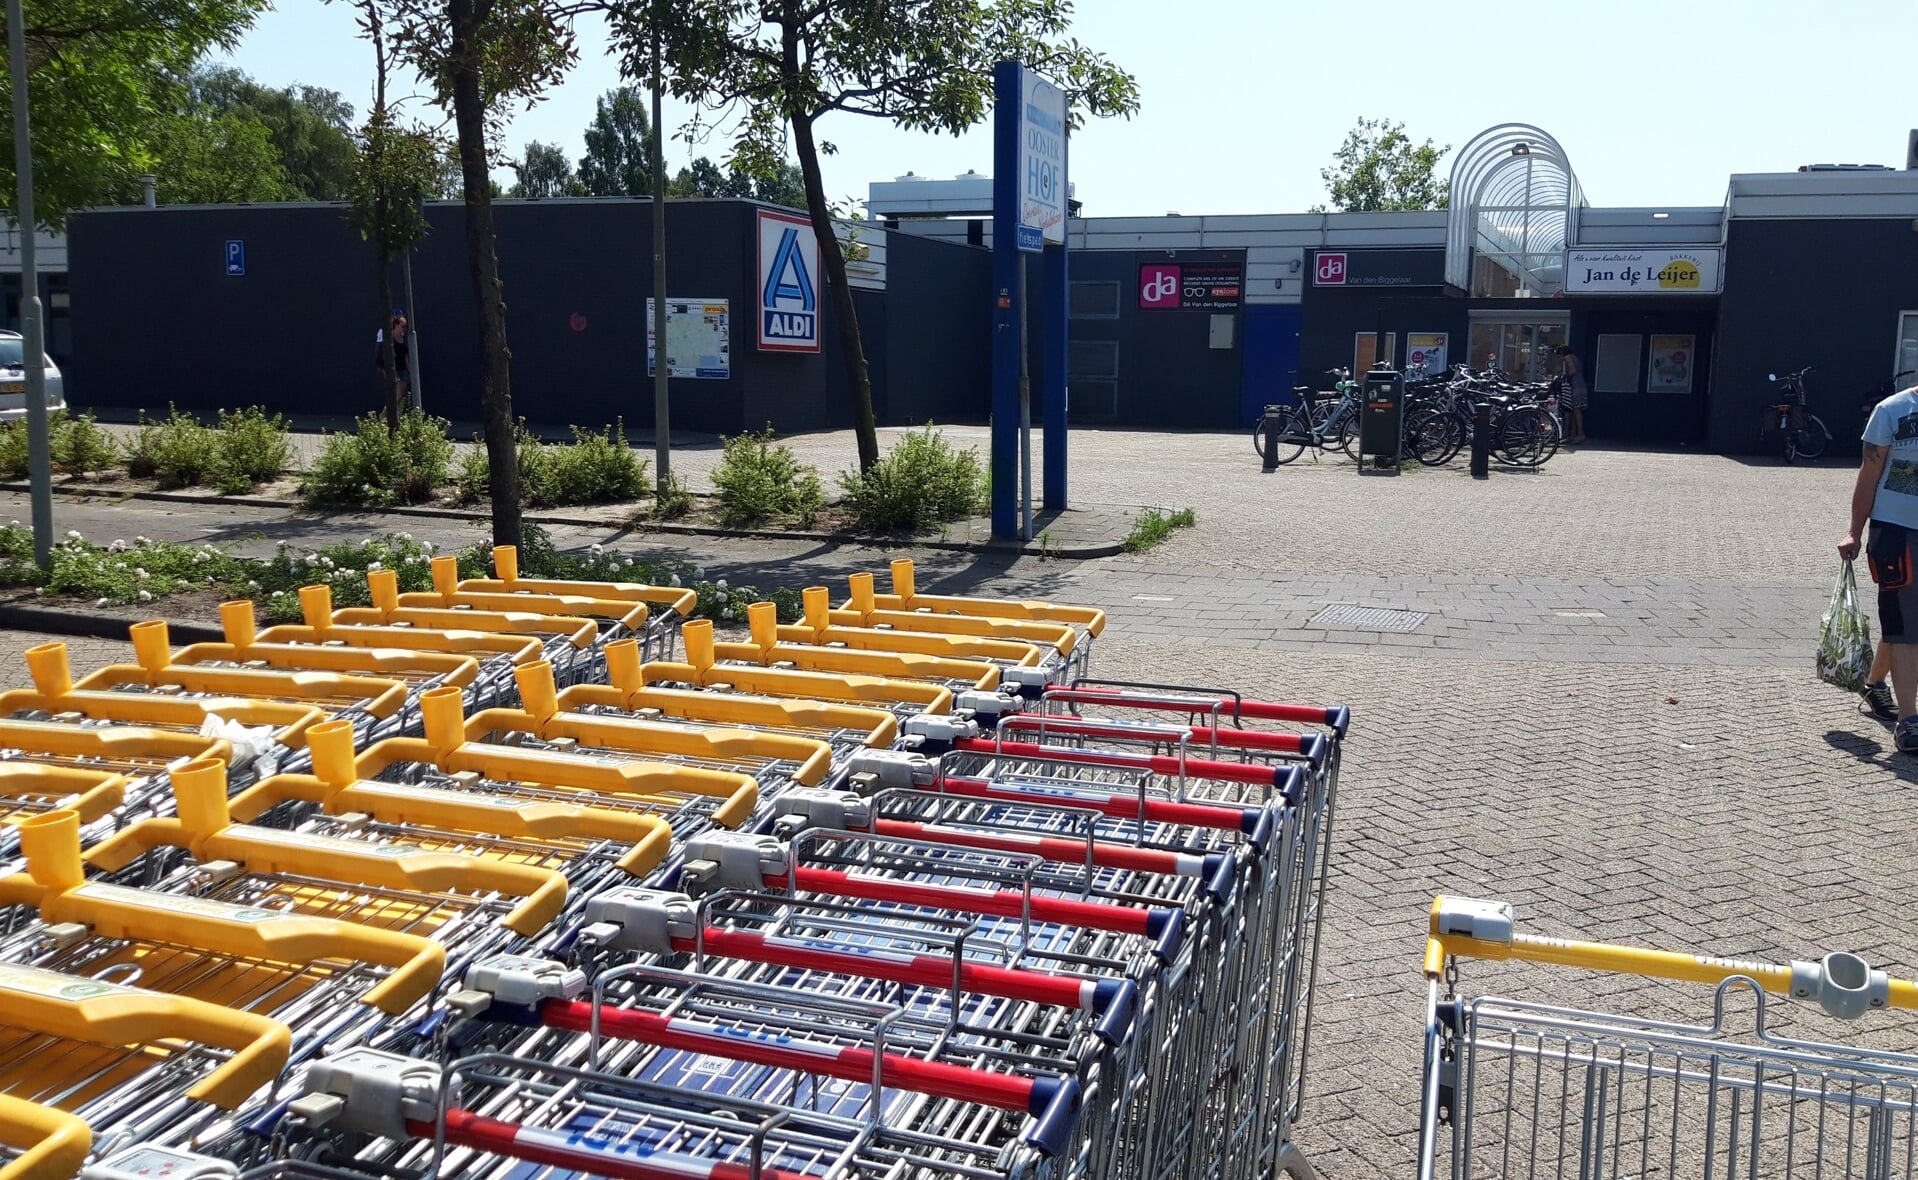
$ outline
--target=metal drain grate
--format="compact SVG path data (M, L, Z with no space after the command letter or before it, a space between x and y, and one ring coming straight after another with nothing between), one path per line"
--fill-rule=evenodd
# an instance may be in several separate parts
M1389 632L1411 632L1420 627L1429 617L1426 612L1383 608L1370 608L1339 604L1327 606L1309 621L1307 625L1332 629Z

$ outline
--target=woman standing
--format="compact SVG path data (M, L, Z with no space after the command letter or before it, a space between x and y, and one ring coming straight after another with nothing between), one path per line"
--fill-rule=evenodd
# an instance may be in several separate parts
M1581 366L1569 346L1561 345L1554 350L1561 363L1560 375L1565 385L1562 403L1569 412L1569 444L1582 445L1586 440L1584 422L1584 415L1588 402L1588 390Z

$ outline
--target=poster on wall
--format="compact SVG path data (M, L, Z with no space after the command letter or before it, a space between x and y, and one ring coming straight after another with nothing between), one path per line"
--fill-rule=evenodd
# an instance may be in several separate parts
M1696 357L1695 337L1691 335L1653 335L1650 339L1650 351L1647 386L1649 392L1691 393Z
M1407 339L1407 363L1410 368L1420 370L1429 375L1439 375L1445 373L1447 366L1447 353L1448 333L1409 333Z
M1139 308L1143 310L1173 310L1226 312L1239 310L1243 294L1243 264L1236 260L1141 264L1139 275Z
M676 378L728 379L730 375L730 328L729 299L669 300L667 304L666 362L668 375ZM655 372L656 344L654 332L654 300L646 300L647 350L647 371L649 376Z
M758 351L766 352L819 353L819 256L817 238L809 219L760 209L757 216Z

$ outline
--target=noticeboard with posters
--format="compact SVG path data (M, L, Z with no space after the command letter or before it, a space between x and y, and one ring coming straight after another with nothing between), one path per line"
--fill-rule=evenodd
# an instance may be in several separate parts
M730 315L728 299L667 300L666 358L669 376L679 378L725 379L730 378ZM653 328L653 300L646 301L648 375L654 371L656 349Z
M1692 389L1696 357L1695 337L1691 335L1651 335L1650 343L1647 384L1648 392L1690 393Z

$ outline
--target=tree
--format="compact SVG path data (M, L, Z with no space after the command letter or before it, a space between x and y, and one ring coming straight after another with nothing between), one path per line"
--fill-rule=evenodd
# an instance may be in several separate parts
M1415 146L1405 133L1403 123L1361 117L1335 154L1333 164L1320 172L1335 209L1346 212L1403 211L1446 209L1449 203L1449 181L1436 179L1437 165L1451 146L1435 147L1431 138Z
M217 112L202 107L155 120L146 137L154 154L153 172L161 201L171 204L208 204L279 201L287 195L286 175L264 124L236 112Z
M578 177L587 195L649 197L652 191L651 165L653 132L645 98L634 86L611 89L597 100L594 118L584 133L585 152L579 164Z
M989 117L995 64L1016 59L1062 85L1073 114L1128 115L1138 108L1136 81L1103 56L1064 36L1070 24L1071 0L634 0L612 0L612 21L627 76L649 83L653 38L661 38L667 85L674 95L714 111L743 106L744 116L730 160L753 176L777 176L789 142L796 154L845 362L862 472L879 461L870 379L843 254L833 247L835 230L820 171L819 154L834 150L815 133L820 119L834 112L886 120L908 129L959 134Z
M797 208L804 208L806 201L801 170L791 161L779 161L777 174L772 177L754 177L737 166L723 172L711 159L702 156L680 170L669 186L669 194L675 197L746 198Z
M522 159L513 165L518 180L509 195L522 198L540 198L585 195L585 189L574 173L573 167L559 146L530 140L525 149Z
M194 104L225 114L236 114L263 124L285 174L286 198L327 201L345 199L352 181L356 157L354 109L338 92L300 84L277 89L266 87L232 65L197 69L187 83Z
M25 16L37 217L44 229L61 229L70 210L138 196L138 177L154 167L165 122L181 109L180 82L204 54L216 48L231 49L269 0L29 0ZM0 191L11 193L17 188L11 119L0 136ZM10 109L12 76L0 72L0 103Z
M572 19L590 6L549 0L388 0L394 49L433 86L436 100L453 115L463 187L466 249L475 302L481 360L482 427L487 449L494 544L518 546L523 535L503 287L499 271L489 165L501 108L518 100L529 104L562 78L577 56Z
M429 231L422 202L438 185L446 154L445 145L427 131L400 126L386 100L389 57L383 19L377 0L361 0L360 30L373 46L376 64L374 105L360 136L353 170L349 178L347 220L373 247L376 263L377 322L385 326L393 303L390 278L391 264L406 254ZM392 332L381 330L382 370L389 375L384 398L389 428L397 433L403 409Z

